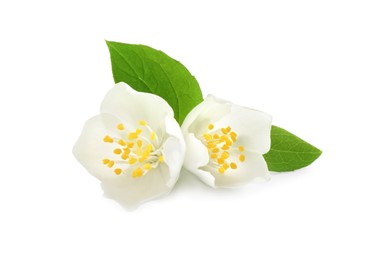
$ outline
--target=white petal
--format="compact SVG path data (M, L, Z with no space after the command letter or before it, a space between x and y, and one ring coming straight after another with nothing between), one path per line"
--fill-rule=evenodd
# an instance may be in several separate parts
M190 172L194 174L202 181L208 185L214 188L214 177L208 172L200 169L200 167L207 165L209 161L209 157L207 149L193 134L186 134L185 137L186 145L187 149L184 164L184 168Z
M185 144L183 135L180 127L177 121L172 117L170 117L166 116L164 120L165 124L165 129L168 136L172 136L178 138L181 143L182 147L183 145L185 150Z
M229 169L223 174L213 171L213 175L215 178L215 186L218 187L230 188L240 186L248 183L252 181L266 181L270 180L270 174L266 163L262 155L255 153L245 153L246 159L243 163L237 163L238 168L235 170Z
M231 109L231 113L227 117L222 120L226 122L237 132L238 136L237 145L243 145L247 150L255 152L260 154L264 154L268 152L270 148L270 143L271 141L270 134L272 123L272 117L269 115L263 112L239 106L233 105Z
M94 176L100 180L117 179L121 177L114 174L113 170L105 166L102 162L103 159L113 155L114 146L102 141L105 135L114 136L118 136L118 131L114 128L120 122L116 117L105 114L94 117L88 120L85 124L82 132L73 149L73 153L79 162ZM114 126L113 129L108 129L108 125Z
M164 132L164 118L168 116L173 118L173 111L166 101L156 95L148 93L138 92L121 82L115 85L115 87L110 90L103 100L101 107L101 112L111 114L119 118L127 124L136 123L140 120L144 120L156 131L160 131ZM135 127L135 125L129 126L130 127Z
M228 102L220 100L211 95L208 95L205 100L194 108L187 116L184 121L182 125L182 129L183 133L193 133L197 136L203 134L207 130L207 126L211 123L214 123L219 120L226 116L230 112L232 104Z
M179 177L182 166L184 161L185 153L186 149L184 139L179 125L175 119L168 117L167 116L165 120L166 124L166 132L169 136L162 146L162 152L164 159L164 161L167 166L170 177L166 185L172 188L176 182Z
M171 191L171 187L166 184L170 176L168 172L168 167L161 165L155 169L151 170L145 175L141 177L134 178L130 175L122 175L125 177L118 180L111 180L103 181L101 185L103 190L106 197L114 200L120 204L124 207L129 208L133 208L137 206L142 203L162 195L167 194Z

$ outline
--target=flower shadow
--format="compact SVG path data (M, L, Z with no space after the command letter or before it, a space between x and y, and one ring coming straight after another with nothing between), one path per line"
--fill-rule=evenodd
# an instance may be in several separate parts
M179 180L178 181L175 186L175 187L171 193L171 195L175 195L179 193L183 193L187 192L192 193L198 193L196 192L203 193L210 193L218 195L219 194L227 195L232 194L240 194L242 189L236 188L213 188L200 181L196 176L185 169L182 169Z

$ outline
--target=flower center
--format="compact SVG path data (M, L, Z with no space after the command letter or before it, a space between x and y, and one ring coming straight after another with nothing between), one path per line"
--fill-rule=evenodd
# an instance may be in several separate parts
M161 150L159 148L159 140L154 130L143 120L139 121L140 128L137 128L133 131L129 131L121 122L116 126L120 134L123 138L112 137L107 134L102 140L107 143L112 144L114 148L113 153L109 158L104 158L102 161L104 165L110 168L114 168L114 173L117 175L124 174L128 172L132 172L132 177L136 178L145 175L150 170L157 167L159 164L165 162Z
M236 146L237 138L237 133L231 130L230 125L224 128L214 129L214 124L208 124L208 131L203 134L201 140L203 144L205 144L208 150L210 160L209 162L209 166L213 167L221 174L223 174L230 168L236 171L237 167L237 163L229 160L237 157L239 162L243 163L246 159L243 153L245 149L243 146Z

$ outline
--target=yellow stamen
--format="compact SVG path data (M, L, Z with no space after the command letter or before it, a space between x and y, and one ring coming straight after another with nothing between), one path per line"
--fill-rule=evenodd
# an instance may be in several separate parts
M120 130L124 130L124 125L120 123L120 124L117 125L117 129Z
M132 177L137 178L137 177L141 177L143 174L143 170L139 167L135 169L132 174Z
M225 159L229 158L230 155L229 152L225 151L221 154L221 158Z
M151 132L150 134L150 138L153 142L155 140L156 136L155 132Z
M218 171L220 174L224 174L225 173L225 169L222 167L221 166L218 170Z
M146 150L149 152L151 152L153 148L154 147L150 144L149 143L146 147Z
M126 146L126 142L125 141L121 139L121 140L118 141L118 144L122 146Z
M230 139L225 135L222 135L220 138L220 140L225 142L226 141Z
M219 149L218 148L214 148L213 150L212 148L212 153L218 153L219 151Z
M162 154L161 157L160 155L158 159L159 161L159 162L163 163L164 162L164 158Z
M145 126L147 125L146 121L142 120L140 120L139 123L140 125Z
M229 167L228 163L224 163L222 167L223 167L226 171Z
M103 164L107 164L111 161L108 159L104 159L102 160Z
M103 140L105 142L112 143L113 141L113 139L109 136L108 135L104 137Z
M153 166L149 163L147 163L143 165L144 169L146 170L150 170L152 167Z
M237 136L235 132L231 132L230 135L230 139L231 137L232 142L236 142L237 138Z
M230 167L233 169L237 169L237 164L233 162L231 164L230 162Z
M240 152L243 152L245 150L244 146L239 146L238 148Z
M219 139L221 137L217 134L214 134L213 137L215 139Z
M129 158L129 154L125 153L123 153L121 157L123 160L127 160Z
M122 150L118 148L117 148L113 151L115 155L116 153L118 155L122 153Z
M135 145L134 144L133 142L129 142L127 146L130 148L131 148Z
M221 129L222 133L226 135L231 131L231 127L229 126L225 128L223 128Z
M122 172L123 171L119 168L117 168L114 170L115 174L120 175Z
M230 147L226 144L224 145L223 145L221 149L224 150L229 150Z
M138 134L134 132L132 132L128 134L128 139L133 140L133 139L137 139L138 138Z
M219 164L223 164L225 161L226 160L222 158L218 158L217 161Z
M109 161L111 162L108 162L107 166L110 168L112 168L114 166L115 162L113 161Z
M214 126L213 124L209 124L208 127L209 130L211 130L215 127Z
M208 134L205 134L203 135L205 139L206 140L208 141L212 139L212 135Z
M213 159L215 159L219 156L215 153L214 153L209 156Z
M143 143L142 140L138 139L140 140L137 140L137 145L138 147L142 147Z
M209 143L208 145L207 143L207 148L212 149L210 148L215 148L216 146L217 145L213 143Z
M137 162L137 159L133 157L130 157L129 160L129 164L131 164L131 165Z
M245 160L245 155L243 154L242 153L239 157L239 161L242 162L246 161Z
M142 130L138 128L137 127L136 132L138 135L142 133Z
M141 156L138 160L140 161L138 162L143 162L149 157L142 155L144 156Z

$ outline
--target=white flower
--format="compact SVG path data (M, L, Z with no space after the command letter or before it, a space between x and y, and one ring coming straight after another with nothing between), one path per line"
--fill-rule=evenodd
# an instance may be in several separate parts
M118 83L105 97L101 106L101 114L89 119L86 123L81 135L73 148L73 152L78 161L94 176L102 182L101 186L106 196L113 199L126 207L133 207L143 202L167 193L173 188L179 176L184 159L185 146L180 127L174 118L172 109L163 99L155 95L135 91L123 83Z
M205 100L191 111L187 116L182 126L183 134L186 142L187 148L184 166L187 170L195 174L205 183L212 187L235 187L256 179L267 180L271 178L265 161L262 155L269 151L270 147L271 116L259 111L235 105L229 102L217 99L213 96L209 95Z

